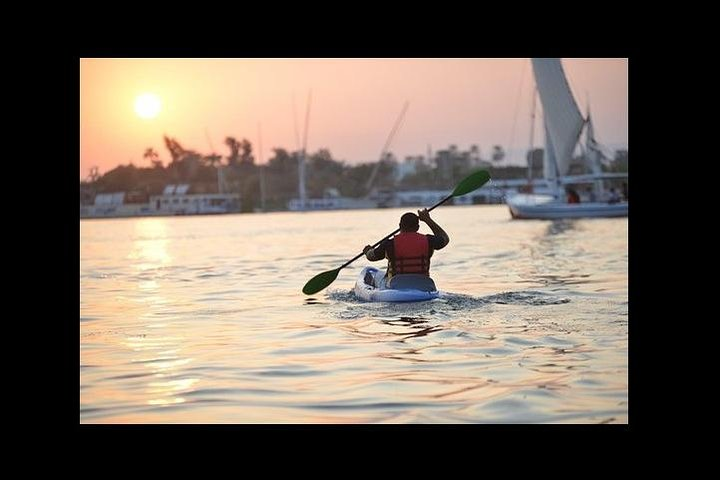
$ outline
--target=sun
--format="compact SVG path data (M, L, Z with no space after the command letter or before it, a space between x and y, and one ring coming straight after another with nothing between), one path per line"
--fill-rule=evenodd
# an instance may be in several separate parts
M135 111L139 117L147 119L155 118L159 114L161 107L160 97L152 93L145 93L138 96L135 101Z

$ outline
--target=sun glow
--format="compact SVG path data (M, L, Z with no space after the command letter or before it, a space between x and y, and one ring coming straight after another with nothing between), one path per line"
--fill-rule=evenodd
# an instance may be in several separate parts
M157 95L150 93L145 93L137 97L135 101L135 113L142 118L149 119L154 118L159 114L161 107L160 99Z

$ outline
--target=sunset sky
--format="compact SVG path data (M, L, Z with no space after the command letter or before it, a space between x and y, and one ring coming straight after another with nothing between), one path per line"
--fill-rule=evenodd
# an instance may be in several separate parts
M410 105L390 150L401 160L408 155L425 155L429 144L434 151L455 143L462 151L477 143L486 159L495 143L509 151L508 163L520 164L529 143L532 72L529 58L517 59L80 59L80 179L87 177L90 166L97 166L102 174L121 164L133 163L139 167L151 166L142 154L149 146L158 151L165 165L170 158L162 140L165 134L178 140L184 148L208 154L213 150L226 157L225 137L246 138L252 143L258 161L258 124L262 127L263 164L272 154L272 148L297 149L293 107L294 98L297 133L302 144L308 90L313 89L307 146L309 152L327 147L335 159L353 163L376 161L406 99ZM612 149L628 147L628 59L563 59L563 65L583 115L589 97L597 140ZM541 123L536 124L535 146L542 146Z

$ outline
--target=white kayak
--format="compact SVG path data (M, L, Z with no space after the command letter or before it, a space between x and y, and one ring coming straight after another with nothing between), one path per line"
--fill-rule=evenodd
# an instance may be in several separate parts
M396 275L391 282L393 289L385 286L385 272L370 266L363 268L356 280L355 293L358 299L376 302L410 302L431 300L440 296L431 278L421 275Z

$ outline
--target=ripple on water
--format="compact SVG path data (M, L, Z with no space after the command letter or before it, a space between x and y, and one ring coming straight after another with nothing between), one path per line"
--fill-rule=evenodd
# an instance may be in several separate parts
M331 372L314 369L300 365L284 365L282 366L278 366L261 369L252 370L245 372L247 373L260 376L273 377L301 377L327 375L331 373Z
M310 346L286 348L277 349L271 352L272 355L277 355L281 356L286 355L292 355L315 354L328 353L337 351L350 349L352 347L340 345L319 345L315 346Z
M430 301L401 303L383 302L366 302L357 299L353 291L339 290L332 290L325 294L335 317L344 320L348 320L388 313L396 313L402 316L420 315L424 314L431 318L452 318L461 315L465 317L473 316L474 311L484 309L493 304L505 305L536 306L559 305L569 303L569 299L535 291L506 292L482 297L446 292L442 292L439 298ZM307 305L316 305L324 302L305 301Z

